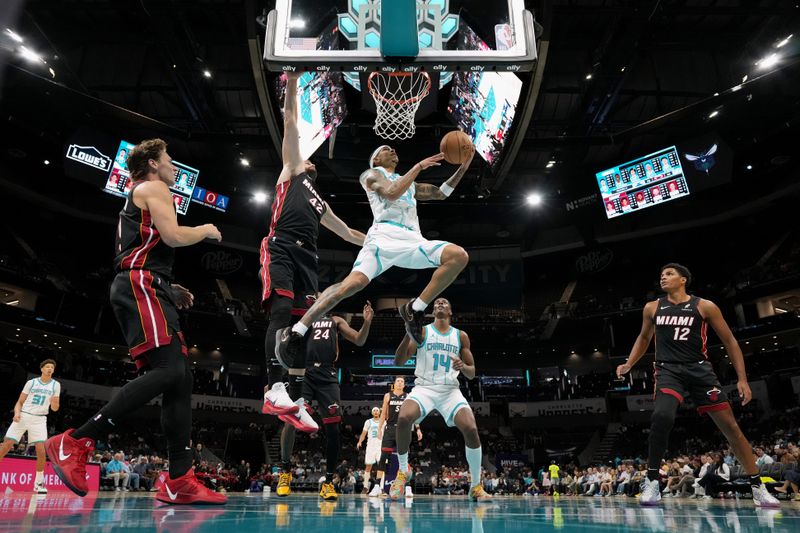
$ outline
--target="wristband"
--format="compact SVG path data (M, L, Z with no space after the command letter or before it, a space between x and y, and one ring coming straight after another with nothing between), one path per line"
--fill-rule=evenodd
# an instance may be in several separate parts
M454 188L450 186L446 183L443 183L439 188L442 193L447 197L451 195L454 190Z

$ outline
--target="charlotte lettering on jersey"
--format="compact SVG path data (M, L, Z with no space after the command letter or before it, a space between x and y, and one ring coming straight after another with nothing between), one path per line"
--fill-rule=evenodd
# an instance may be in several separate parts
M656 325L675 326L692 326L695 320L695 316L670 316L660 315L656 317Z
M426 351L436 351L438 352L443 351L448 351L457 354L460 352L460 346L451 344L439 342L428 342L426 345Z

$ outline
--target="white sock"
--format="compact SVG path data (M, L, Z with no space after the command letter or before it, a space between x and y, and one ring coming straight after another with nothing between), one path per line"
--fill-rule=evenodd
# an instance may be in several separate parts
M408 452L404 453L406 454L402 454L398 453L399 472L407 473L408 469Z
M470 487L480 484L481 475L482 447L474 448L465 447L466 457L469 467L471 479Z
M308 330L308 327L302 324L302 322L298 322L292 327L292 331L296 332L302 336L304 336Z
M35 484L39 484L43 482L43 471L37 471L35 475Z
M418 311L423 311L428 307L428 303L424 302L420 298L416 298L412 303L412 310L415 311L420 312Z

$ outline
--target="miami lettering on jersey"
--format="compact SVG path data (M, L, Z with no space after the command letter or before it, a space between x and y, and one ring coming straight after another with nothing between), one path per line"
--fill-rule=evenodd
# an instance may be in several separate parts
M692 326L695 320L695 316L670 316L660 315L656 317L656 325L677 326Z

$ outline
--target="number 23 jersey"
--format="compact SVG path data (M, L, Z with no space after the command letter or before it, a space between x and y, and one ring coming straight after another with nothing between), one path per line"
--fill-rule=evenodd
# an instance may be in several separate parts
M440 385L459 387L458 376L460 372L453 368L453 358L460 359L460 351L461 347L460 332L457 328L451 327L448 332L442 333L429 323L425 328L425 338L422 344L417 347L415 373L416 379L414 384L427 386Z
M693 295L690 300L676 304L671 303L667 298L659 298L653 319L655 325L656 361L670 363L694 363L707 359L707 323L699 312L698 305L701 299Z

